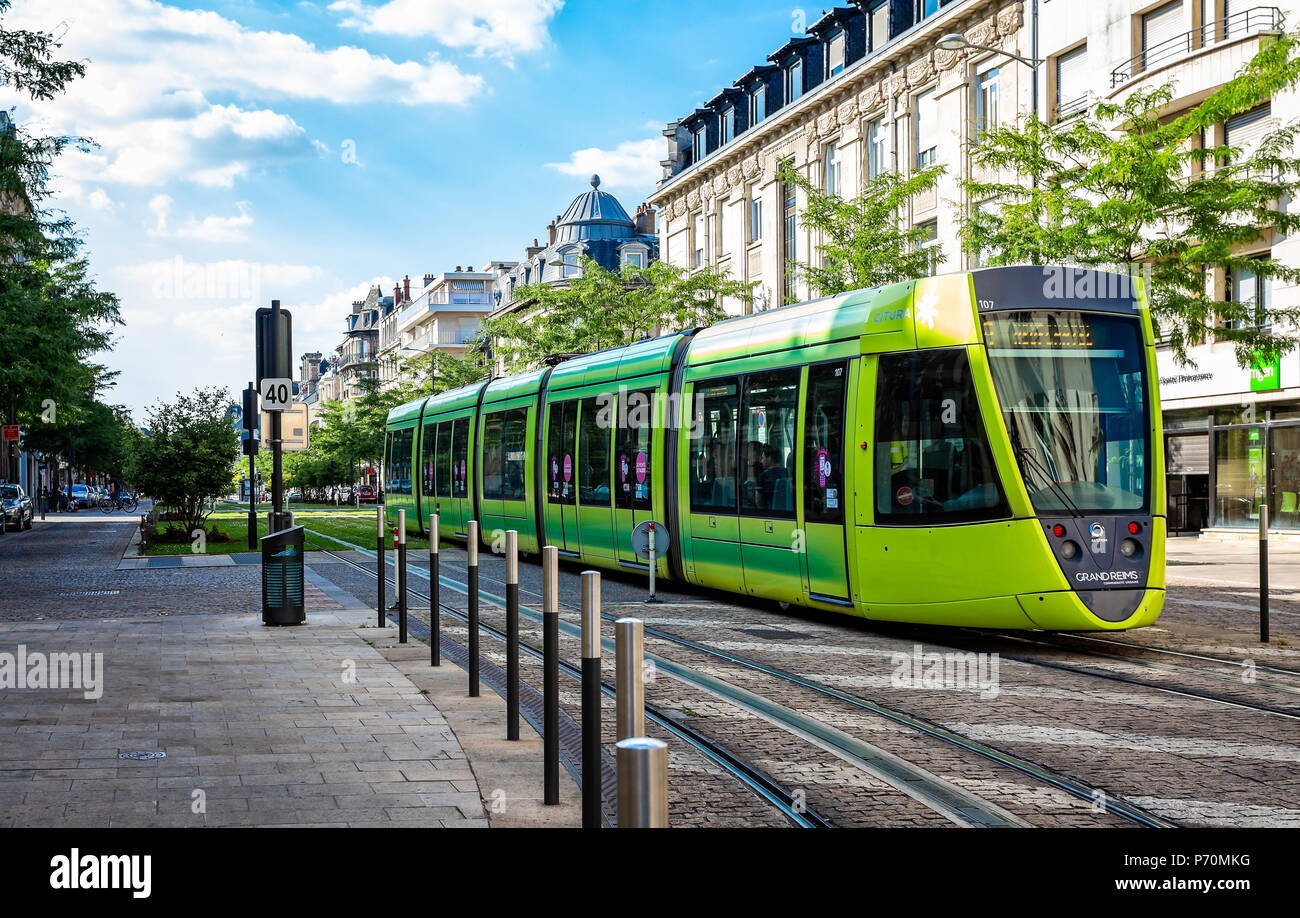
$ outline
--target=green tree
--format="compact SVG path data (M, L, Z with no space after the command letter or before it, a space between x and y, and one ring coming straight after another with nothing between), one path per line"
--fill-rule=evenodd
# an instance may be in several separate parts
M413 381L397 388L401 392L402 403L420 397L452 390L483 380L489 373L482 342L473 341L462 358L440 350L430 351L399 361L402 378Z
M1171 87L1135 90L1123 101L1100 103L1065 125L1049 126L1031 114L1015 124L989 130L970 149L976 175L964 182L967 200L974 202L961 219L963 245L987 264L1056 263L1098 266L1149 274L1148 294L1154 321L1180 360L1186 360L1188 347L1212 337L1234 341L1240 362L1291 350L1297 342L1280 327L1300 320L1300 308L1273 309L1266 318L1263 303L1218 301L1209 281L1212 272L1248 268L1261 278L1300 283L1300 267L1269 258L1251 258L1242 251L1276 233L1285 237L1300 227L1300 212L1288 213L1278 203L1293 200L1300 185L1295 123L1275 127L1253 150L1201 144L1216 125L1294 88L1300 76L1297 35L1264 38L1260 52L1232 79L1202 102L1170 117Z
M537 367L550 355L580 354L632 343L657 331L671 331L711 324L726 316L720 301L727 296L749 301L755 284L734 280L713 268L690 272L658 260L642 268L626 267L617 274L584 257L579 274L564 284L537 283L515 289L515 299L523 304L520 311L486 321L480 334L480 349L490 343L506 365L516 370Z
M232 491L232 472L239 449L239 437L228 418L229 393L223 389L197 389L191 394L178 394L176 401L160 403L147 410L146 435L139 458L136 485L164 508L174 514L188 533L203 528L214 502Z
M867 181L860 195L847 200L814 184L787 162L781 166L781 179L803 189L808 203L799 220L820 240L815 246L821 264L791 262L792 269L805 280L817 295L826 296L928 275L945 259L939 247L921 247L929 238L927 228L917 225L904 228L899 218L918 195L935 191L944 167L930 166L905 174L887 171Z

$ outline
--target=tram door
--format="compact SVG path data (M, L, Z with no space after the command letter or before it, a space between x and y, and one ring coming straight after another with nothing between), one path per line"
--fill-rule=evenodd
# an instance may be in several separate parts
M615 512L614 541L618 561L644 565L644 561L633 551L630 535L637 525L652 518L652 490L654 479L653 444L652 440L655 418L654 389L626 392L619 407L619 419L615 428L614 471L614 490Z
M560 551L575 554L579 552L579 546L575 498L577 486L575 479L576 447L579 410L579 401L552 403L549 407L545 457L547 490L546 506L546 535L548 543L556 546Z
M425 532L430 532L431 519L436 502L436 448L438 424L428 423L423 426L419 449L420 507L422 525Z
M805 521L807 573L810 593L825 598L848 600L848 588L844 507L845 421L850 365L843 362L815 364L809 367L805 402L803 466L802 471Z
M795 488L796 482L800 368L789 368L744 376L739 428L741 471L739 530L744 581L747 593L781 601L795 601L803 592L802 561L798 546Z
M611 484L611 436L613 427L607 416L601 414L602 401L596 398L586 398L581 401L577 459L574 474L578 492L577 522L579 530L579 538L584 556L612 560L614 555L613 518Z
M440 527L444 535L465 537L467 531L468 479L468 460L469 418L440 422L437 429L434 456L434 497L430 511L436 509L440 516Z

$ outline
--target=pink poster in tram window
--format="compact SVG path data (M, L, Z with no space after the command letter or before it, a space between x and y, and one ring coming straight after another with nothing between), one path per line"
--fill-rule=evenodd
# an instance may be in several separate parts
M624 491L628 490L629 464L628 458L626 454L620 454L619 459L619 479L623 487Z
M827 449L818 449L817 454L818 486L822 488L826 487L828 478L831 470Z
M572 473L572 458L570 454L566 454L564 458L563 467L563 473L564 481L567 483L571 481Z
M648 473L648 461L646 453L643 450L637 453L636 462L636 476L638 484L644 484Z

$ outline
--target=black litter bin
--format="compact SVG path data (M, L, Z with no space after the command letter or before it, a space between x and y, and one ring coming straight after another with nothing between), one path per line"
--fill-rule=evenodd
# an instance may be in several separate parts
M304 528L300 526L267 535L261 540L263 621L267 625L297 625L305 622L304 571Z

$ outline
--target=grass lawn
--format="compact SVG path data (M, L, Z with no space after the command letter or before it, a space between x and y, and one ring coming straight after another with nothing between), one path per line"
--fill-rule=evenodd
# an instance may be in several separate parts
M346 511L338 514L322 514L296 518L296 522L309 530L305 535L304 546L307 550L331 549L336 551L347 548L337 538L373 551L376 538L375 520L373 510L359 514ZM216 528L229 537L232 541L215 541L209 538L206 544L206 554L222 554L261 550L257 544L250 548L247 542L247 514L243 514L223 512L213 513L208 522L209 530ZM190 540L177 543L151 542L148 548L147 556L192 554L193 546ZM408 533L408 550L428 549L428 540ZM267 535L267 516L263 514L258 517L258 538ZM385 545L391 547L391 537Z

